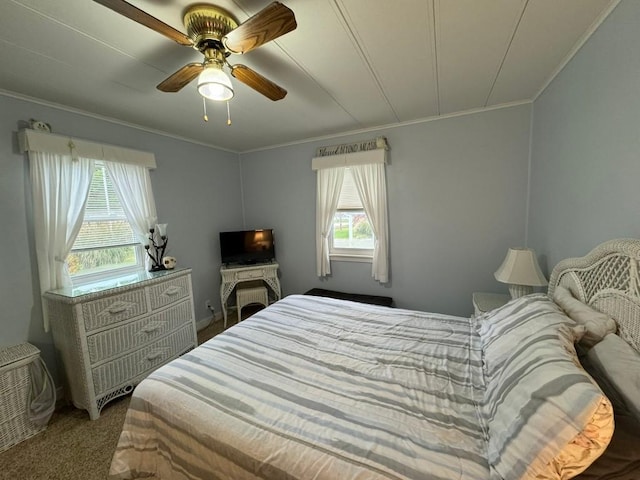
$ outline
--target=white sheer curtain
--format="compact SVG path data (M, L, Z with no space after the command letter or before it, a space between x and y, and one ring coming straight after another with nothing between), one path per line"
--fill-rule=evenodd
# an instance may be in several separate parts
M72 247L81 227L89 189L94 169L94 160L83 158L72 159L71 155L63 155L41 152L30 152L29 157L33 204L35 241L41 293L71 285L71 281L65 263L65 259ZM49 331L49 321L45 301L43 304L44 330Z
M375 238L375 242L372 263L372 277L382 283L387 283L389 279L388 240L389 236L387 206L385 164L381 163L376 164L355 165L350 167L351 173L366 214L370 222Z
M324 168L317 171L317 190L316 221L317 241L316 239L317 261L317 276L323 277L331 273L330 267L329 246L329 235L339 199L344 177L344 167L337 168Z
M124 163L110 162L104 162L129 222L135 234L143 245L147 244L149 233L149 221L156 222L157 216L155 204L149 172L147 168L142 166ZM145 262L147 270L150 266L150 260L147 255Z

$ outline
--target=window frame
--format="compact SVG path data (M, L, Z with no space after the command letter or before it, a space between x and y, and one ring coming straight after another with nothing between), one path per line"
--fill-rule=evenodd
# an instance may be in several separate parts
M367 221L371 224L370 220L362 205L361 208L357 209L352 208L346 209L337 209L334 213L334 218L330 232L329 252L329 256L331 260L339 261L371 263L373 260L374 248L342 247L337 247L333 244L335 239L334 232L335 218L337 214L346 212L353 213L357 212L363 214L367 217ZM376 238L372 231L372 237L375 244Z
M68 274L71 280L73 285L84 285L103 280L107 280L140 272L145 270L145 258L146 252L140 242L132 242L128 243L104 247L91 247L87 248L71 249L65 261L65 268L68 268L68 256L76 252L83 252L94 251L133 246L135 257L135 264L132 264L103 270L84 273ZM98 169L103 169L105 177L108 173L108 170L102 161L96 160L95 165L94 176ZM109 219L96 217L88 221L103 221ZM117 219L126 221L132 229L130 220L126 217ZM85 217L81 223L85 224Z
M136 257L136 261L135 265L132 265L94 272L87 273L69 274L73 285L84 285L103 280L107 280L143 271L145 267L144 262L144 250L141 244L135 244L119 245L116 247L106 247L102 249L129 246L135 246L134 250ZM74 251L83 251L96 250L98 249L83 249Z

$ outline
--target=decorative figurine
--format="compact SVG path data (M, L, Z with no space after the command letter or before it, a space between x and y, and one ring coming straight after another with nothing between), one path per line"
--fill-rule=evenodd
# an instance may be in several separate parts
M162 263L165 269L170 270L175 268L177 261L175 257L170 256L166 256L162 258Z

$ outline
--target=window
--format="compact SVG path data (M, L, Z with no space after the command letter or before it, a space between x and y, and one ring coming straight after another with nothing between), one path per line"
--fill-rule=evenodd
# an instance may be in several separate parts
M149 170L156 167L155 156L150 153L27 129L18 131L19 145L22 151L28 152L33 208L33 222L40 289L42 293L120 273L124 270L142 271L144 252L135 242L144 238L150 219L157 219ZM85 209L92 183L94 187L93 199L102 197L103 208L94 216L90 211L85 218ZM102 249L122 249L117 253L121 255L114 261L89 262L87 257L100 255ZM44 299L43 318L45 331L49 331L49 320ZM128 224L136 235L121 234L123 222ZM102 222L110 225L102 230L89 229ZM123 197L122 208L116 208L113 202ZM85 221L81 238L76 242L77 236ZM74 273L74 280L70 278L69 267ZM106 171L110 172L111 179L104 176ZM130 222L122 215L123 208ZM114 187L120 195L113 195ZM96 169L99 162L104 164ZM114 215L119 209L120 215Z
M372 277L381 283L387 283L389 279L388 230L386 180L385 168L386 160L386 139L380 138L351 145L343 145L331 147L331 154L325 148L319 152L319 156L312 159L312 169L317 172L316 225L316 263L317 275L322 278L331 274L331 260L336 259L370 262L372 267ZM353 203L346 202L347 197L354 199ZM337 152L355 150L349 153ZM355 189L356 184L362 189Z
M335 257L351 257L351 259L371 259L373 252L375 239L371 225L363 207L362 202L358 194L350 169L346 167L338 206L333 218L330 249L330 256Z
M124 211L107 170L102 162L97 162L92 178L83 222L80 231L66 260L68 270L74 283L92 280L97 276L103 277L107 274L120 274L143 267L144 251L137 240Z

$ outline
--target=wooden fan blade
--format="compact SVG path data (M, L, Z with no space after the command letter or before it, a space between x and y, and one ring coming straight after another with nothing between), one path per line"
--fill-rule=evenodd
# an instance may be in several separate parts
M295 29L297 25L294 14L289 8L279 2L274 2L227 34L223 39L223 43L228 50L233 53L245 53L285 34Z
M96 2L124 16L165 36L181 45L188 46L192 46L193 42L186 35L165 23L123 0L93 0Z
M203 63L191 63L184 66L155 87L164 92L177 92L198 76L198 75L204 68Z
M265 96L274 101L280 100L286 96L287 91L273 82L267 79L250 68L243 65L233 65L231 68L231 73L233 77Z

